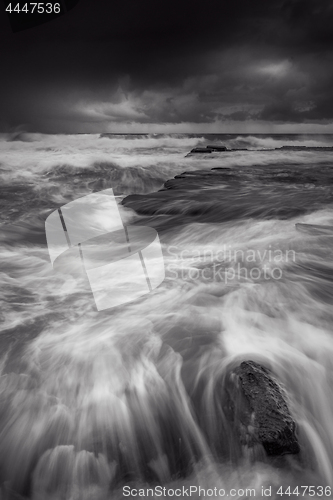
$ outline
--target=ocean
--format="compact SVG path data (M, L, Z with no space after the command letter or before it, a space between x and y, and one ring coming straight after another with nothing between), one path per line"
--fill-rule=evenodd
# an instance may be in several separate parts
M298 135L102 134L48 135L20 132L0 135L0 238L1 360L0 455L1 499L59 500L99 500L137 496L158 497L174 496L199 498L227 496L237 498L330 497L333 479L333 135ZM98 310L86 281L82 276L52 268L45 236L45 218L71 201L112 188L124 226L153 228L158 233L164 261L165 279L149 293L118 306ZM227 422L223 399L227 373L249 359L267 368L280 386L295 423L300 453L271 456L260 446L245 445ZM224 144L228 151L188 154L194 148Z

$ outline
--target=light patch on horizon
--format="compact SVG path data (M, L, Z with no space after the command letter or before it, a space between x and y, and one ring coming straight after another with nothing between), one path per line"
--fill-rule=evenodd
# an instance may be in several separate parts
M148 118L143 109L141 100L139 98L127 93L118 90L115 95L110 98L110 101L96 102L85 102L79 101L75 106L75 110L91 121L103 121L108 120L112 121L123 120L144 120Z
M266 121L250 119L244 122L226 119L228 120L216 120L210 123L204 122L156 123L121 122L105 124L105 132L114 133L132 133L136 134L143 133L160 133L171 134L175 133L220 134L259 134L272 133L309 134L313 133L318 134L333 134L333 123L322 124L316 123L284 123L278 124L272 121Z
M258 67L257 70L260 73L264 75L275 77L284 77L288 75L293 68L293 66L291 62L287 60L284 60L284 61L272 63L265 64Z
M89 120L98 121L110 120L111 121L116 121L120 118L121 119L145 119L148 117L142 112L140 112L133 107L130 102L124 102L119 104L105 103L93 103L84 105L80 104L76 105L76 110L78 111Z

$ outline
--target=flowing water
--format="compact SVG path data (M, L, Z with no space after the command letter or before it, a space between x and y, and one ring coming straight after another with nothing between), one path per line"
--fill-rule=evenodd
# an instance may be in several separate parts
M0 474L2 499L87 500L143 496L171 496L255 498L288 496L288 486L297 497L329 497L333 483L333 236L308 229L297 231L295 223L333 226L333 136L282 136L106 135L41 136L33 133L0 136L1 226L0 270L1 282ZM84 279L52 270L44 234L44 220L53 211L71 200L112 187L119 203L126 195L151 193L162 188L164 182L185 171L210 170L215 167L229 167L239 181L216 186L206 186L170 203L171 210L161 210L152 215L141 215L119 204L120 214L125 224L149 225L160 230L167 278L155 291L123 306L98 312ZM270 458L261 450L243 449L226 428L221 394L226 373L242 361L251 359L272 370L285 392L296 426L301 453ZM184 158L191 148L213 143L240 150ZM201 203L219 206L205 218L195 207L197 194Z

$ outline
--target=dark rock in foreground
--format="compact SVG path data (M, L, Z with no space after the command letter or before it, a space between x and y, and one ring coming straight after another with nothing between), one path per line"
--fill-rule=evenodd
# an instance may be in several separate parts
M254 361L246 361L230 372L226 385L225 415L231 423L235 432L240 438L241 444L250 447L261 444L268 455L297 454L300 450L295 431L296 427L281 389L269 371Z

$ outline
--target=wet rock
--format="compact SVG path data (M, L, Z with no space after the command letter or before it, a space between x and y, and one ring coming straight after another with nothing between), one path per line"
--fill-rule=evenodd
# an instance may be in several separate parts
M246 361L231 371L226 382L225 414L227 418L232 424L233 429L240 439L241 444L251 448L261 443L268 455L297 454L300 450L296 435L296 426L289 409L283 391L268 370L254 361Z
M211 171L220 170L226 170L224 171L230 170L228 171L233 170L229 167L215 167L211 169Z
M333 198L332 188L326 189L327 182L333 185L333 173L325 168L317 168L314 174L311 170L311 176L316 175L317 182L310 185L303 180L310 175L310 169L294 170L293 175L287 180L279 175L285 173L285 166L272 166L268 169L263 165L255 165L250 167L246 166L228 167L221 166L215 167L210 170L204 169L183 172L164 183L164 187L157 192L127 196L122 201L122 205L135 210L138 214L153 217L154 228L159 231L182 224L186 224L194 222L220 223L250 218L265 219L288 219L321 209L327 203L331 203Z
M203 153L208 154L206 153L211 153L212 151L211 149L203 148L197 147L199 148L195 148L190 151L190 153Z
M281 150L300 151L332 151L333 149L333 147L329 146L328 147L318 146L291 146L285 145L279 148L273 148L276 150Z
M192 149L186 156L193 154L205 154L215 152L227 151L227 148L224 146L220 146L208 145L205 147L197 147Z
M227 148L224 146L207 145L206 148L207 148L213 151L227 151Z

